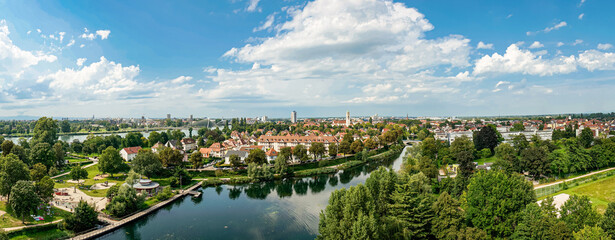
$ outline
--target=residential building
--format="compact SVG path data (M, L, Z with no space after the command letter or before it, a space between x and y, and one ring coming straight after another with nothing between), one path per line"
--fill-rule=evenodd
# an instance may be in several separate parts
M291 114L291 121L292 123L296 123L297 121L297 113L296 111L292 111Z
M248 153L244 151L233 150L229 150L229 152L228 150L224 156L225 162L225 164L230 164L230 157L231 155L235 155L239 156L241 162L245 162L246 157L247 159Z
M183 147L183 150L187 152L193 150L197 148L197 144L195 140L191 138L185 138L181 140L181 143Z
M269 163L273 161L277 158L278 154L278 152L273 148L270 149L265 153L267 157L267 160Z
M337 138L333 136L305 136L288 135L284 136L260 136L258 140L258 145L262 146L266 149L270 149L272 148L279 152L281 148L286 147L294 147L300 144L303 145L309 149L312 143L317 142L323 143L327 151L329 144L338 142Z
M139 146L135 147L123 148L124 149L120 150L120 154L125 161L131 161L135 158L138 153L139 149L143 149Z

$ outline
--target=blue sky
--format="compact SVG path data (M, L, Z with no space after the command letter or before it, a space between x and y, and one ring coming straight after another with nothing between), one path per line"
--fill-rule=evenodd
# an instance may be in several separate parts
M33 116L82 117L94 115L102 117L162 117L169 113L174 116L243 117L263 116L287 118L293 109L301 116L343 116L347 109L354 115L435 116L502 115L614 111L615 63L613 1L586 0L564 1L404 1L358 0L275 1L261 0L174 1L0 1L0 116Z

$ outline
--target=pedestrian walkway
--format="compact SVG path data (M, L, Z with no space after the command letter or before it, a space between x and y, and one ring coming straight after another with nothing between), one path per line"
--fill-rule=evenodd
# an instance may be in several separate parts
M80 235L70 238L75 240L90 239L98 237L107 233L115 230L119 228L125 224L137 219L143 216L145 216L174 201L188 194L196 189L201 186L202 182L200 182L167 200L159 203L147 209L130 216L118 221L111 220L107 218L103 218L102 220L110 224L100 229L96 230Z
M609 171L614 170L615 170L615 167L611 168L610 168L594 172L593 172L583 175L568 179L555 182L547 184L536 186L535 185L534 189L539 189L555 185L565 182L567 182L582 178L593 175Z
M57 178L70 174L70 171L69 171L65 173L64 173L51 177L51 179L53 179ZM92 164L84 165L82 168L82 169L86 169L87 168L95 165L99 163L95 161L96 162L90 163Z
M8 232L17 231L24 229L36 227L48 225L52 224L56 224L62 221L63 221L63 219L59 219L51 222L38 224L21 226L17 227L3 228L4 232Z

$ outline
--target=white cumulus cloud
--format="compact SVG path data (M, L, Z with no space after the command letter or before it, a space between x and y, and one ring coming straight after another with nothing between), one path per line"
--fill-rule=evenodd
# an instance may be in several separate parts
M541 43L537 41L533 42L529 47L530 49L541 48L545 46Z
M26 51L15 45L9 36L10 32L5 20L0 20L0 75L7 75L15 77L19 77L24 71L24 70L41 62L54 62L58 59L56 56L36 51Z
M513 44L507 48L505 55L496 54L484 56L477 61L474 67L474 74L497 73L519 73L523 74L544 76L556 74L568 73L576 71L576 60L574 56L566 57L561 57L554 59L546 60L528 50L522 50L517 45Z
M608 50L614 47L612 46L614 45L607 43L601 43L597 45L597 48L601 50Z
M475 48L480 49L493 49L493 44L489 43L491 44L485 44L484 42L480 41L477 45L477 47Z

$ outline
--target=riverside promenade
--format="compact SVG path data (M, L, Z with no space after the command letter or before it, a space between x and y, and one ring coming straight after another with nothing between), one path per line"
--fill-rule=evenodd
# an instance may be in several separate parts
M187 195L190 195L192 191L193 191L202 185L202 181L185 190L169 199L159 203L145 210L139 212L123 219L119 221L112 222L106 221L110 224L100 229L99 229L80 235L76 236L70 239L77 240L92 239L113 231L119 228L125 224L147 215L172 202Z

